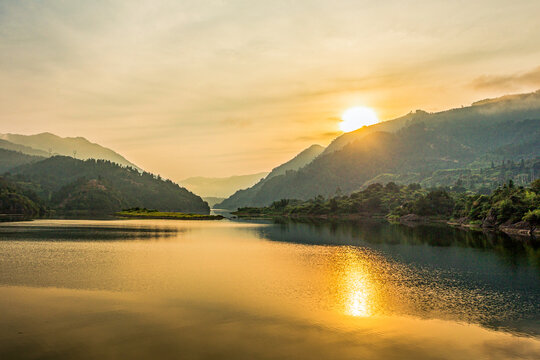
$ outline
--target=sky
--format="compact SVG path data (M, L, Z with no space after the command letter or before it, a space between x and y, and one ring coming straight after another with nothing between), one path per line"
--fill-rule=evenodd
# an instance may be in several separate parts
M340 115L349 107L364 106L373 108L381 120L388 120L418 109L435 111L467 105L477 100L513 93L530 92L540 88L540 0L417 1L279 0L268 1L250 0L154 0L148 1L0 0L0 133L32 134L49 131L61 136L81 136L115 150L144 169L177 181L190 176L227 176L268 171L315 142L325 146L339 134Z

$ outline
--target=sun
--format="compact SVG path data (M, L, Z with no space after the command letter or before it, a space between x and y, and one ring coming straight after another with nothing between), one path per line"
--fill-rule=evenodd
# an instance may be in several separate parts
M353 107L348 109L343 113L341 117L342 121L339 125L339 128L344 132L350 132L358 129L364 126L367 126L375 124L379 122L377 115L374 110L368 107L358 106L360 107Z

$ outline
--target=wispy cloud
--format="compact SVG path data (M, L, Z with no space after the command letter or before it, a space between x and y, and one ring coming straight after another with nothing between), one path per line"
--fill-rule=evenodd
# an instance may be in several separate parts
M315 142L322 141L327 142L331 139L333 139L342 134L342 132L338 131L327 131L329 132L324 132L312 134L308 134L295 137L291 139L284 139L282 140L287 142L292 140L298 142L298 141L305 142Z
M540 66L532 70L525 72L501 75L484 75L474 79L471 85L476 89L490 89L512 91L524 87L532 86L540 88Z
M201 0L56 0L24 1L0 0L0 124L4 132L29 133L48 131L64 136L83 136L115 148L136 163L174 179L200 174L216 176L267 170L314 142L326 143L337 135L338 115L348 107L362 105L375 107L380 119L389 119L414 109L440 110L482 98L489 87L504 94L509 86L531 86L538 83L539 69L514 75L484 76L467 85L480 74L507 74L538 66L540 29L537 25L540 2L527 0L482 0L463 2L420 0L404 5L403 1L331 0L291 1ZM500 36L492 36L502 28L511 30ZM169 154L162 160L155 154Z

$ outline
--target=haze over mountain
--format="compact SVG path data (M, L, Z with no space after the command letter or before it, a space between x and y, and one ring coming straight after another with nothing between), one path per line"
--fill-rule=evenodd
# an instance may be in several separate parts
M397 119L362 128L356 131L344 134L333 141L320 156L316 157L305 166L262 181L249 189L237 192L219 206L232 209L243 206L262 206L283 198L309 199L318 195L330 196L340 192L349 193L360 189L378 176L385 174L385 179L405 182L420 182L431 177L435 172L446 169L479 168L488 166L493 161L529 159L537 157L540 153L540 91L532 93L508 96L480 101L470 106L434 113L418 111Z
M309 147L301 152L292 159L281 165L273 169L268 175L265 180L271 179L276 176L283 175L290 170L297 170L307 165L323 152L325 149L323 146L316 144Z
M89 141L83 137L60 137L51 133L47 132L33 135L5 134L0 134L0 148L18 151L31 155L48 156L61 155L74 157L80 159L99 159L108 160L123 166L129 166L139 170L141 169L121 155L110 149Z
M233 209L257 201L259 191L263 188L264 185L276 177L282 176L289 171L294 171L300 169L310 163L323 152L325 148L319 145L312 145L298 154L294 158L279 166L273 169L266 177L250 188L243 190L239 190L227 199L220 203L215 205L216 208Z
M203 197L202 199L207 202L210 208L215 208L215 205L220 203L226 199L222 197Z
M0 149L2 149L20 152L24 154L38 156L42 157L46 157L50 156L49 153L41 150L35 149L31 147L18 144L8 141L4 139L0 139Z
M269 174L266 172L262 172L255 174L242 175L227 177L214 178L206 177L192 177L179 181L180 184L195 193L205 198L226 198L230 196L239 189L242 189L250 187Z

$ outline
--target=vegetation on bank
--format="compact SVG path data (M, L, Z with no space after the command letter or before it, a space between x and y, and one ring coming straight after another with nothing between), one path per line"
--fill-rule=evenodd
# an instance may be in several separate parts
M220 220L224 217L220 215L205 215L189 213L173 212L163 212L153 209L140 208L136 207L137 208L126 209L114 214L117 216L131 218L161 219L182 220Z
M46 213L46 208L39 200L36 194L31 191L22 188L0 177L0 220L15 220L19 219L23 220L42 216Z
M208 204L199 197L186 189L173 182L147 172L140 172L133 168L123 167L109 161L89 159L84 161L64 156L56 156L39 161L26 164L11 169L1 177L14 188L18 194L33 194L31 200L57 214L98 215L109 215L127 208L138 207L155 208L167 211L204 214L209 214L210 210ZM3 155L9 157L18 155L11 151L0 152L0 161ZM13 199L10 212L14 214L20 214ZM33 211L23 210L26 214Z
M378 183L369 185L365 190L355 192L350 195L337 195L329 199L319 196L306 201L286 199L273 202L270 206L257 208L251 207L240 208L234 214L239 216L258 217L262 216L315 217L385 217L390 220L408 220L428 219L453 220L461 224L473 224L488 228L517 227L534 231L540 222L540 178L527 187L517 186L511 181L497 189L490 195L465 192L459 182L452 187L429 189L422 188L419 184L399 185L391 182L383 186Z

